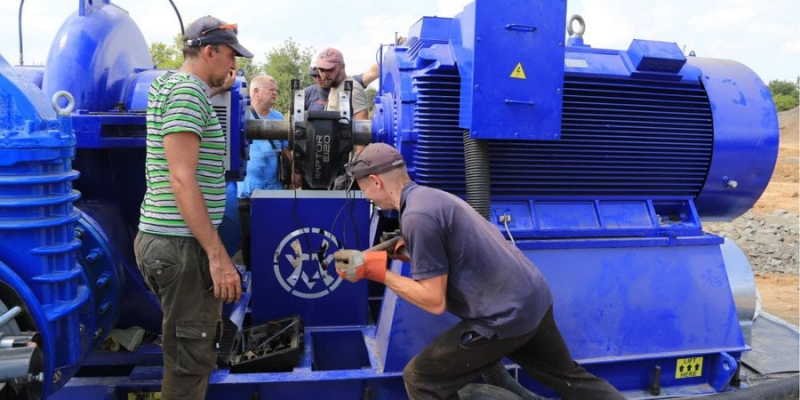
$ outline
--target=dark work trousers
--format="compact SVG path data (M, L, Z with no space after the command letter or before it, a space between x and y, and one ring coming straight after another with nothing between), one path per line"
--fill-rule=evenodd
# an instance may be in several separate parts
M458 399L457 391L477 378L485 367L507 357L515 362L540 383L558 392L564 400L577 399L583 400L596 399L626 399L614 387L604 380L596 377L574 362L553 318L552 305L538 326L527 334L504 339L483 337L474 332L463 322L440 335L427 347L410 361L403 373L405 386L410 399Z
M216 342L221 323L222 302L214 296L213 282L210 275L208 257L197 240L192 237L166 236L139 232L135 240L134 249L138 266L149 288L154 292L163 309L162 332L162 346L164 366L162 386L162 400L201 400L205 398L210 373L216 368L217 353Z
M251 270L252 267L251 262L251 238L250 220L251 212L251 198L238 198L238 204L239 218L242 253L242 257L247 270Z

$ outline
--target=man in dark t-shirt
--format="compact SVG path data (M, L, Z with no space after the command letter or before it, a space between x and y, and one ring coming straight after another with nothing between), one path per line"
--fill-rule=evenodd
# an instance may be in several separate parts
M504 238L499 230L458 197L440 190L419 185L410 180L403 158L397 150L383 142L367 145L347 167L348 174L357 181L365 196L383 210L399 210L402 239L390 251L373 251L341 250L335 253L336 267L341 277L354 282L364 278L383 283L405 300L435 315L448 311L462 320L459 324L438 336L430 345L411 360L404 370L404 381L410 399L455 399L457 391L474 380L488 366L508 356L539 382L553 389L565 399L625 399L620 393L607 382L590 374L573 360L554 321L552 295L544 276L523 253ZM387 270L388 257L403 259L411 264L411 279Z
M314 59L309 69L309 73L315 83L304 88L305 105L304 103L305 110L317 110L324 111L327 106L327 101L330 90L330 88L323 88L322 85L319 71L316 66L316 59Z

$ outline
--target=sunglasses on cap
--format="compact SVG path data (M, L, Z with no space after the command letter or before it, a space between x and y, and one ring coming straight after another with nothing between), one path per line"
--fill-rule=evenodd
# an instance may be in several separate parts
M201 36L203 36L211 32L218 30L231 30L236 34L238 35L238 26L237 22L232 24L226 24L220 25L216 27L205 30L201 32Z

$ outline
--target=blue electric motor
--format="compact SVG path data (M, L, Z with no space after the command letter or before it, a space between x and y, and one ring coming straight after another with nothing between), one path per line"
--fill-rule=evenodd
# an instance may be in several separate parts
M643 390L655 384L673 394L727 390L746 342L755 310L755 288L750 265L734 243L702 231L701 220L730 220L749 210L765 189L777 160L778 119L768 88L749 68L735 62L684 56L676 43L634 40L627 50L594 49L582 43L583 20L574 16L580 28L565 45L565 2L508 0L491 2L478 0L454 18L423 18L411 28L405 45L389 47L382 66L382 84L372 122L375 139L396 146L405 157L413 180L460 195L505 233L544 272L555 294L555 316L575 359L622 390ZM392 321L419 322L418 329L437 332L429 320L414 315L414 308L397 306ZM423 345L393 349L412 357Z

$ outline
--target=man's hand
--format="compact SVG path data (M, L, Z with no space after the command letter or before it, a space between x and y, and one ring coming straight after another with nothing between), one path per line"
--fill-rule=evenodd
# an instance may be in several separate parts
M382 243L393 239L398 236L402 236L400 229L396 229L396 230L389 232L384 232L379 238L379 243Z
M303 185L303 175L299 173L295 172L293 172L291 176L291 182L289 188L290 189L301 189Z
M217 87L211 88L210 97L214 97L216 95L229 90L233 85L236 79L237 73L237 69L234 68L229 71L223 84Z
M390 241L395 240L395 244L387 243L392 245L385 249L387 252L389 257L393 259L408 262L410 261L410 257L400 230L398 229L391 232L386 232L381 235L379 239L380 244Z
M237 302L240 298L242 290L241 285L241 279L239 274L232 261L225 251L223 247L216 257L209 257L209 265L211 277L214 285L214 296L226 303Z
M364 278L381 283L385 280L388 255L386 251L369 251L363 252L356 250L340 250L334 253L334 258L337 272L342 279L346 279L351 282L356 282Z
M386 250L389 257L395 260L399 260L405 262L410 262L410 254L409 254L404 241L404 238L400 237L396 244Z

